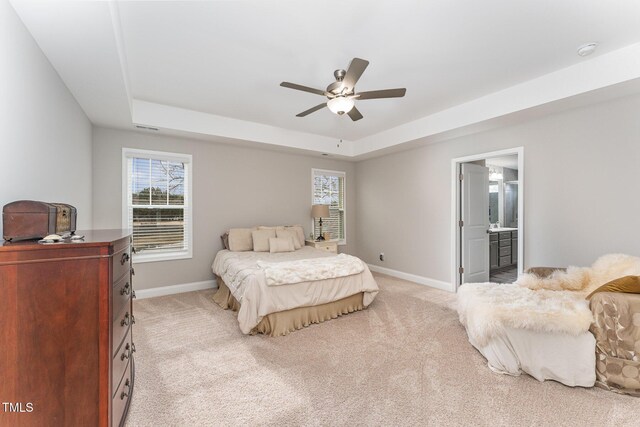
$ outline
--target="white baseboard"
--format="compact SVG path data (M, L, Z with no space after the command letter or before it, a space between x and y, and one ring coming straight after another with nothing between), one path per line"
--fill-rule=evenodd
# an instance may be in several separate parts
M174 294L193 291L214 288L218 287L215 280L204 281L196 282L159 287L147 289L136 290L136 295L137 299L143 299Z
M424 285L435 288L451 292L454 292L454 285L450 283L429 278L387 268L378 266L373 264L367 264L371 271L385 274L390 276Z

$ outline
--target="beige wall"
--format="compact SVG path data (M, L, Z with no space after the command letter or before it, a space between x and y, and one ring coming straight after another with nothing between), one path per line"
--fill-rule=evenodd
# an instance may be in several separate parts
M136 288L141 289L208 280L212 279L211 265L216 252L221 248L220 235L229 228L258 225L303 224L307 235L311 230L310 208L311 204L311 168L318 168L345 171L347 182L347 246L340 246L342 252L354 252L356 235L355 165L348 162L210 142L155 135L151 133L93 128L93 186L94 227L99 228L119 228L121 224L121 194L122 148L126 147L193 154L193 187L194 243L192 259L138 264L136 268Z
M360 215L357 219L358 255L367 262L408 273L448 282L451 278L451 162L454 158L524 145L525 173L525 268L537 265L559 266L591 264L600 254L622 252L640 256L640 123L640 95L565 112L522 124L456 139L357 163L356 206ZM380 262L377 255L385 251L385 262Z
M0 152L0 206L19 199L31 199L72 204L78 208L78 224L80 228L90 228L92 216L91 191L91 125L88 119L22 23L11 6L5 1L0 1L0 51L2 55L0 62Z

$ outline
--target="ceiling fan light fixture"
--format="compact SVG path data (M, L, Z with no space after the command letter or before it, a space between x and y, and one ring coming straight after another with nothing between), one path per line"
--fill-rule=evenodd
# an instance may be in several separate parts
M354 107L355 103L353 99L343 96L339 96L331 99L327 102L327 106L332 113L336 114L341 115L350 111Z

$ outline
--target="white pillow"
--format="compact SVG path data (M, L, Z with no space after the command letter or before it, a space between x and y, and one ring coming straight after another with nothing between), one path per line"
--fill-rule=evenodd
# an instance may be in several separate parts
M293 240L294 248L298 249L302 248L302 246L299 242L297 233L296 232L293 228L277 228L276 231L276 237L279 238L290 238Z
M295 250L294 240L296 239L292 236L285 237L269 238L269 249L270 253L291 252Z
M305 246L305 239L306 241L304 229L302 225L295 225L290 227L297 232L299 242L301 246Z
M229 243L229 250L234 251L250 251L253 249L252 230L247 228L231 228L229 231L228 241Z
M275 229L261 229L252 231L253 250L257 252L267 252L270 250L269 243L269 238L276 238L276 233Z

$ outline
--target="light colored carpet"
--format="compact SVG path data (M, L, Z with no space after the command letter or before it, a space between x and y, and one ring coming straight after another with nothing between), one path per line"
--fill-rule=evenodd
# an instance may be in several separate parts
M211 301L213 291L209 290L136 301L134 339L137 348L135 388L127 424L131 426L210 425L399 425L608 426L639 425L640 399L615 394L598 389L570 388L554 382L541 383L527 376L513 377L495 374L487 368L485 360L470 344L453 308L455 298L452 294L381 275L375 275L382 291L369 309L301 330L284 337L245 336L240 333L233 313L221 309Z

